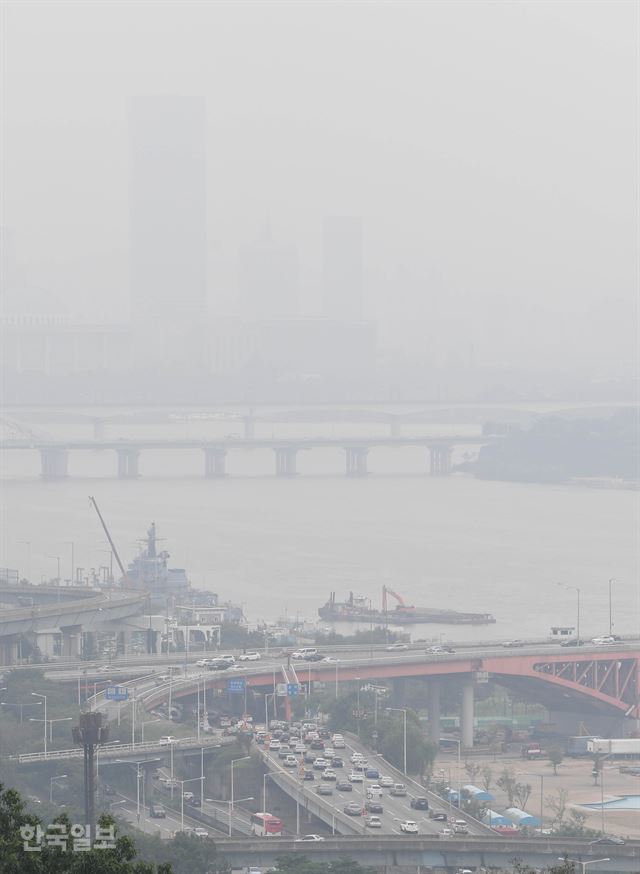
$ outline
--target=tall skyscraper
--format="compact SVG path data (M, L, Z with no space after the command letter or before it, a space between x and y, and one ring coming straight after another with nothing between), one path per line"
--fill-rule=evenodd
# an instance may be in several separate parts
M324 317L346 321L360 321L363 317L363 222L361 217L349 217L342 216L325 218L323 226L323 289Z
M207 307L206 269L205 98L173 96L147 96L130 99L128 107L130 143L130 243L132 316L135 330L143 339L145 354L154 349L153 339L160 340L166 352L167 345L189 343L202 329Z
M261 320L276 320L297 318L298 314L298 262L296 250L294 246L274 240L267 223L260 238L242 248L240 252L238 270L239 290L242 307L242 313L245 318Z

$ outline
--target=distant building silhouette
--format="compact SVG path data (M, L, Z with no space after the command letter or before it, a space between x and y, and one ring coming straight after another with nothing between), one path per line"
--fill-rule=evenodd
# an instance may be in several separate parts
M182 363L190 352L193 364L200 348L200 336L207 309L206 263L205 98L177 96L146 96L133 98L128 103L130 166L130 242L132 319L143 357L160 357L169 364L171 357Z
M251 319L290 319L298 316L298 261L296 249L293 245L283 244L273 239L268 223L264 229L260 239L246 245L240 250L238 269L238 282L243 317Z
M360 321L363 317L363 222L361 217L326 217L323 224L323 251L322 256L323 278L323 313L326 318L344 321Z

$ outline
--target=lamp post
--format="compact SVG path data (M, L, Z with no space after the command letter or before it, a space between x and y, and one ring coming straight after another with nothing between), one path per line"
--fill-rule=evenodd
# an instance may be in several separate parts
M61 775L50 777L50 787L49 800L52 805L53 802L53 785L55 781L67 778L66 774Z
M569 585L562 583L557 583L558 586L570 591L575 591L577 594L577 638L578 646L580 643L580 609L581 589L578 587Z
M60 585L61 579L60 564L61 560L60 556L53 555L49 555L48 557L56 560L57 562L57 585Z
M46 726L47 720L47 696L42 693L32 692L31 695L44 699L44 754L46 759L47 753L47 730Z
M180 785L181 789L181 829L184 830L184 790L183 788L185 783L197 781L202 781L203 777L197 777L184 780L178 781ZM201 788L201 798L203 793Z
M52 731L52 727L54 722L61 722L72 721L72 717L66 717L62 718L43 719L35 718L30 718L29 721L40 722L45 722L45 735L46 733L46 724L49 723L49 742L52 743L53 742Z
M26 703L0 702L0 706L9 706L19 708L19 719L21 725L23 722L23 708L33 706L40 706L41 702L39 700L38 702Z
M406 777L407 774L407 720L406 722L407 714L407 708L399 708L387 707L386 710L391 712L392 711L403 713L403 772Z
M607 862L611 860L609 858L605 858L585 861L566 858L558 857L558 861L564 862L567 861L577 865L580 865L582 869L582 874L586 874L587 866L593 864L601 862Z
M237 762L250 759L250 756L244 756L231 761L231 795L230 804L229 827L229 836L231 836L231 814L233 813L234 803L234 766Z
M212 803L226 804L228 809L228 816L229 832L231 832L231 801L223 799L219 799L207 798L206 801ZM255 797L251 796L245 798L237 799L238 803L245 801L253 801Z

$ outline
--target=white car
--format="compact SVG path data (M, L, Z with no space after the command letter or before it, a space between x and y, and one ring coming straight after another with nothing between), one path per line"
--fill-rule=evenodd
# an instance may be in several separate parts
M168 745L174 744L178 742L178 738L174 736L161 736L158 741L158 744L163 746Z
M600 646L607 646L615 644L616 642L615 638L611 636L605 636L601 637L593 638L591 642L595 645Z
M323 659L324 662L337 663L339 662L339 659L335 657L331 656L325 656Z
M415 821L407 820L400 823L400 829L403 833L412 834L418 834L418 825Z
M320 835L314 834L310 834L298 839L302 842L318 842L323 841L326 839Z
M197 660L195 664L199 667L206 667L211 663L213 663L214 659L208 658L203 658L198 660Z
M370 815L365 818L365 825L370 828L382 828L382 822L379 816L375 815Z
M209 837L209 833L205 828L201 827L195 827L193 832L196 837Z
M253 652L248 652L244 653L239 656L239 661L253 661L260 660L261 657L259 652L255 651L251 651Z
M398 642L388 645L385 650L391 652L396 651L407 651L409 648L407 644Z
M438 645L434 645L426 649L426 654L444 654L445 652L444 648L443 647Z
M391 777L387 776L382 776L379 780L379 785L383 788L390 788L394 786L394 781Z
M360 783L364 782L364 777L362 773L356 772L351 772L348 776L349 782L354 783Z
M453 830L449 827L445 827L441 829L439 833L440 837L452 837L454 834Z
M318 652L316 648L306 647L292 653L291 656L292 659L303 660L309 656L315 656Z

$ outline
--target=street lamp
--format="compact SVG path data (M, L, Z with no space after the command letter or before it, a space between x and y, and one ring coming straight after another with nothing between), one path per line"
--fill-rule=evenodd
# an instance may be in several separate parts
M403 772L406 777L407 774L407 708L400 708L386 707L386 711L392 712L391 711L403 713Z
M237 762L245 760L249 760L252 756L244 756L231 761L231 795L230 804L229 827L229 836L231 836L231 815L233 811L234 805L234 766Z
M558 857L558 861L565 862L565 861L570 862L574 864L581 865L582 869L582 874L586 874L587 866L593 864L601 862L607 862L611 860L609 858L605 858L593 860L584 861L571 859L567 858Z
M37 718L30 718L29 721L40 722L45 722L45 734L46 732L46 724L49 723L49 740L51 744L53 742L52 731L53 722L72 721L72 717L66 717L62 718L41 719Z
M184 790L183 788L185 783L197 781L202 781L203 777L196 777L183 780L177 781L181 787L181 829L184 830ZM203 794L201 787L201 798Z
M46 759L47 753L47 696L42 693L32 692L31 695L44 699L44 754Z
M50 777L50 789L49 798L51 805L53 802L53 785L55 781L68 778L66 774L61 775Z
M229 800L221 799L206 798L205 800L209 803L220 804L226 804L228 809L228 816L229 832L231 832L231 803ZM246 801L254 801L254 796L238 799L237 798L238 803Z
M57 584L60 585L61 579L60 564L61 560L60 556L53 555L49 555L48 558L56 559L57 563Z
M562 583L557 583L556 585L570 591L575 591L577 594L577 640L578 646L580 643L580 607L581 589L578 587L569 585Z

